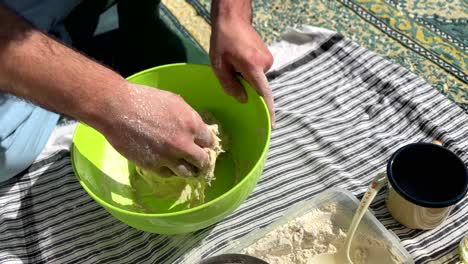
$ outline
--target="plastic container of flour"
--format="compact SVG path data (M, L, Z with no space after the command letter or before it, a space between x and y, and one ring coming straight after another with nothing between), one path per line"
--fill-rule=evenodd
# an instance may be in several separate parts
M347 231L351 222L353 215L359 204L359 200L349 192L345 190L337 188L333 188L323 192L308 200L297 203L287 210L281 217L271 224L263 228L258 229L239 239L232 242L222 253L239 253L267 235L267 234L281 226L283 226L289 222L317 209L321 209L331 204L337 205L344 210L340 210L339 217L334 218L334 225L346 231ZM394 234L388 230L377 220L373 214L367 211L358 228L356 234L361 233L376 239L385 244L388 250L399 263L409 264L414 262L409 254L401 244L399 238Z

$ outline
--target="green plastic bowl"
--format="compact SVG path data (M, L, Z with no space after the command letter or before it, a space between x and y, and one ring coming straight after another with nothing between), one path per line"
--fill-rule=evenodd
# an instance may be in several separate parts
M261 174L267 154L271 132L269 115L265 103L245 81L240 80L248 93L248 104L240 104L231 97L225 94L213 72L209 66L189 64L171 64L146 70L127 78L130 82L147 85L179 94L196 110L206 110L212 113L221 123L229 138L229 153L217 162L215 173L216 180L207 191L207 201L203 204L189 209L185 208L170 209L165 203L158 204L159 213L142 213L129 182L129 175L133 173L131 164L110 146L102 134L82 123L78 124L73 138L72 155L73 168L80 183L90 196L115 217L130 226L144 231L161 234L172 234L192 232L209 226L219 221L232 212L247 198L255 186Z

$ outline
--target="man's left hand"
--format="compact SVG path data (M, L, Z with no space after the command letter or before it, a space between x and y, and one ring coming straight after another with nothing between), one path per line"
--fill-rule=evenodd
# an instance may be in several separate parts
M249 20L241 17L218 16L213 23L213 28L211 38L210 57L213 69L227 94L234 96L239 102L247 102L247 97L246 92L237 79L235 74L239 73L255 88L258 94L264 98L269 110L273 126L275 121L273 98L265 73L273 65L273 57L259 35L252 26Z

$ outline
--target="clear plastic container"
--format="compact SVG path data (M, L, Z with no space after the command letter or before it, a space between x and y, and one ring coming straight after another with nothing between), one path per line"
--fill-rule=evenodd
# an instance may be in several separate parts
M468 234L463 238L462 239L459 244L459 251L460 259L461 263L465 264L468 263Z
M359 200L349 192L345 190L337 188L333 188L319 194L308 200L297 203L290 208L277 220L264 228L258 229L239 239L232 242L222 253L240 253L240 252L278 227L283 225L294 219L303 215L315 209L318 209L334 201L339 205L349 209L349 217L342 217L343 220L335 223L343 230L348 230L353 215L359 204ZM388 230L377 220L373 214L367 211L362 220L358 228L357 233L362 232L369 234L390 246L391 254L397 258L399 262L406 264L410 264L414 262L411 256L401 244L399 238L392 232Z

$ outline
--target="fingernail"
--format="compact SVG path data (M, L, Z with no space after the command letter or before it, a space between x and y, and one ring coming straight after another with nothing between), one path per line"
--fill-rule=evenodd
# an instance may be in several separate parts
M237 96L237 100L238 99L240 103L247 103L247 97L245 93L246 92L242 92Z
M234 91L230 89L224 89L227 94L231 96L235 97L236 95Z

